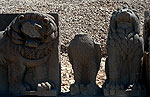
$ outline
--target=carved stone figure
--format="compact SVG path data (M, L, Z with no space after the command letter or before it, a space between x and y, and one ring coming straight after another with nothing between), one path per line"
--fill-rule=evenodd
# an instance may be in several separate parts
M72 65L74 72L75 84L71 85L70 92L71 90L71 95L96 95L98 90L98 88L96 84L96 76L99 69L99 66L101 58L101 50L99 44L97 44L86 34L79 34L75 36L75 37L71 42L68 48L68 54L70 62Z
M106 71L107 79L103 87L104 89L104 94L105 96L124 97L131 96L142 97L142 93L143 95L145 94L141 91L144 89L142 85L139 82L142 59L144 50L143 39L141 35L140 28L140 23L139 18L135 11L125 7L121 9L119 9L113 13L110 22L110 27L108 35L107 44L107 52L108 56L106 60Z
M144 52L145 50L144 56L143 66L144 65L143 67L143 71L142 80L144 84L147 91L147 95L150 95L150 11L145 11L145 15L144 28L144 34L143 32L144 40Z
M59 36L58 29L56 23L56 21L54 17L48 14L32 13L24 13L26 14L19 15L13 20L4 32L3 35L1 33L0 46L0 65L5 67L8 71L8 87L9 93L13 94L14 95L21 95L25 94L29 91L35 91L40 92L42 89L43 91L41 92L55 90L54 91L55 94L60 91L60 74L58 52L58 48ZM52 94L49 94L45 96L49 96Z

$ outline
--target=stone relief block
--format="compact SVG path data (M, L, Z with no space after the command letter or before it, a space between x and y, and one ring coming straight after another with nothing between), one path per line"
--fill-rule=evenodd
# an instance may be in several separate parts
M150 11L145 11L145 15L143 16L145 16L144 27L143 25L144 31L143 29L144 44L144 52L145 50L143 61L144 59L143 64L142 81L144 84L147 91L147 95L150 95Z
M60 83L60 74L59 53L59 41L58 20L58 15L56 14L50 14L30 13L27 13L23 14L1 14L0 17L0 21L1 21L0 25L2 25L0 28L1 31L0 36L1 36L0 43L1 44L0 49L0 69L2 69L0 72L0 92L4 93L5 92L9 92L10 94L17 95L24 95L37 94L39 97L44 92L46 96L56 96L60 91L61 84ZM7 28L5 27L8 26ZM40 91L42 90L43 92Z
M89 96L97 95L98 87L96 84L96 76L99 69L101 57L101 52L100 45L96 43L86 34L82 33L75 36L75 37L70 43L68 47L68 54L70 62L72 65L74 72L74 76L75 82L72 86L71 84L70 92L71 90L71 95L91 95Z
M108 57L107 57L105 66L107 78L104 85L103 84L104 96L121 97L143 97L145 94L144 88L142 84L139 81L141 73L140 71L142 66L142 61L144 50L144 46L143 39L141 35L140 24L139 18L135 11L125 7L126 8L119 9L113 13L110 22L110 27L108 35L107 44L107 51Z

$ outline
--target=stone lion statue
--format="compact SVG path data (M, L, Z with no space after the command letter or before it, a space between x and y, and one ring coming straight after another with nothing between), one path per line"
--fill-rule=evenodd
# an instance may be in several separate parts
M74 74L75 84L71 85L70 92L71 90L71 95L96 95L98 91L98 88L96 84L96 76L100 66L101 56L101 52L100 45L94 42L87 34L83 33L81 34L76 35L74 39L70 42L70 44L68 48L68 54L70 62L72 65L74 72Z
M22 94L20 93L29 90L37 90L37 88L38 84L42 83L42 84L38 86L45 88L47 88L51 86L49 85L54 85L51 83L50 72L53 72L48 68L52 68L52 66L54 70L57 66L53 66L52 55L51 57L52 52L56 51L55 49L57 45L58 35L57 26L55 22L55 20L53 16L47 14L31 13L24 13L26 14L19 15L13 20L1 36L0 43L0 64L5 67L8 68L8 78L9 92L15 95ZM58 82L55 78L51 81L56 81L56 83ZM51 87L56 87L55 86L55 85Z
M113 13L110 22L110 27L108 35L107 44L107 52L108 56L106 60L106 71L107 79L103 87L104 89L104 95L107 96L114 96L129 95L125 92L119 92L119 90L123 90L124 91L128 89L135 90L139 90L139 92L142 88L142 86L139 82L140 72L142 64L141 66L141 64L144 50L143 39L141 35L140 24L139 18L135 11L130 9L126 7L123 7L125 8L119 9ZM139 97L139 96L138 93L134 93L137 95L134 95ZM140 97L142 97L141 94Z

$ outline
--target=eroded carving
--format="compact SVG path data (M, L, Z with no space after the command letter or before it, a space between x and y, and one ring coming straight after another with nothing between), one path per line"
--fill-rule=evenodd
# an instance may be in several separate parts
M2 37L0 41L1 46L0 47L0 64L5 67L8 68L8 80L9 92L15 95L21 95L26 92L29 91L37 91L39 87L40 88L41 88L48 91L52 89L57 89L59 92L60 88L59 66L58 61L59 61L58 56L58 33L58 29L53 16L47 14L33 13L26 13L22 15L18 15L10 24L4 32Z
M139 18L135 11L125 7L126 8L120 9L119 9L113 13L111 19L110 23L110 27L108 35L107 46L107 52L108 56L106 60L106 71L107 79L103 87L104 89L104 95L107 96L116 96L114 97L131 96L142 97L142 94L145 95L142 92L143 88L143 87L139 82L141 66L142 59L144 50L143 44L143 40L140 34L140 23Z
M144 59L143 64L144 62L143 66L144 65L143 67L143 71L142 80L144 84L147 91L147 96L150 95L150 52L149 54L150 50L150 11L145 11L145 16L144 27L143 25L144 29L144 34L143 32L144 40L144 51L145 51L144 55Z
M74 72L74 74L75 84L71 85L70 92L71 90L71 95L96 95L98 91L98 86L96 84L96 76L99 69L100 62L101 58L101 52L100 45L94 42L93 41L87 34L79 34L75 36L75 37L71 42L68 48L68 54L70 62L72 65Z

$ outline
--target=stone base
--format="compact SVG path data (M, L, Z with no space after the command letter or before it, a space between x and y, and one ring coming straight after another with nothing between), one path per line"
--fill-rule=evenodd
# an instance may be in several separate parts
M70 96L72 95L68 96L70 95L66 96L65 96L60 95L56 97L105 97L106 96L85 96L81 95L81 96L80 95L76 96ZM52 97L50 96L40 96L31 95L27 96L16 96L19 97ZM7 95L0 95L0 97L13 97L15 96ZM51 96L54 97L56 96Z
M114 90L104 89L104 95L108 97L145 97L146 94L144 90L134 90L130 89L124 90Z
M70 94L74 96L74 95L78 95L89 96L97 95L99 91L99 89L97 85L89 84L86 86L82 85L84 84L81 84L77 85L79 84L75 84L71 86L70 90Z
M80 93L80 89L79 85L73 85L75 86L71 86L70 89L70 94L73 95L79 95Z
M46 91L27 91L23 93L23 95L34 96L57 96L57 94L58 94L56 90L48 90Z

